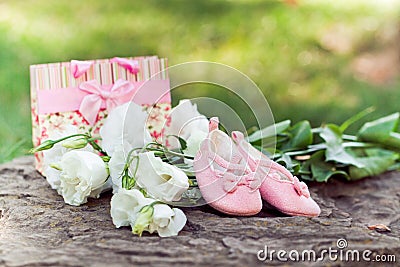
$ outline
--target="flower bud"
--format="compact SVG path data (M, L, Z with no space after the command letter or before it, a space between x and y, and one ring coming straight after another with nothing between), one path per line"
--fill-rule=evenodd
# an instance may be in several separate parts
M109 156L101 156L102 160L107 163L110 161L111 157Z
M52 140L47 140L45 141L38 146L30 150L30 153L33 153L45 150L51 149L54 145L56 142Z
M136 182L136 180L132 177L129 175L128 171L125 171L123 176L122 177L122 188L129 190L130 190L135 186Z
M152 205L149 205L145 206L141 209L133 226L132 225L132 230L133 234L137 234L137 235L141 236L143 232L150 224L151 223L154 211L154 207Z
M49 165L50 167L56 170L61 171L62 171L62 169L60 165L61 164L55 163L53 163Z
M80 149L86 147L87 143L88 145L88 140L85 138L78 138L80 139L70 140L63 142L62 146L66 148L73 149Z

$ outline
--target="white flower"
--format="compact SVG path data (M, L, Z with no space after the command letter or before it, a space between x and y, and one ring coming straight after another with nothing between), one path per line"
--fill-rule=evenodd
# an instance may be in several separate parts
M112 155L116 147L122 145L124 149L127 153L134 148L141 148L148 143L152 141L151 137L146 127L146 123L148 115L141 106L136 104L133 102L128 102L111 110L103 125L100 130L100 134L102 139L102 148L110 155Z
M208 133L209 123L206 117L198 112L196 104L192 104L191 101L186 99L187 100L181 100L177 106L172 109L170 114L171 120L170 126L166 128L165 132L165 136L173 135L178 136L186 140L187 144L187 148L183 152L191 156L195 156L200 147L200 143L206 138ZM179 148L179 141L174 137L170 136L168 139L168 142L171 148Z
M182 193L186 191L189 187L188 178L184 172L178 168L174 166L164 162L159 158L154 155L154 152L149 152L145 153L138 154L139 158L138 167L136 174L136 179L137 185L146 190L148 194L161 201L168 202L180 200ZM135 164L131 164L130 169L133 174L136 164Z
M121 189L111 198L111 215L114 225L118 228L122 226L131 226L134 234L142 235L143 231L147 231L151 233L157 232L161 237L176 236L182 229L186 223L187 219L183 212L180 209L172 208L165 204L156 204L156 200L144 197L140 191L136 189L129 190Z
M98 197L101 192L104 188L103 187L108 177L107 168L101 157L94 153L86 151L69 151L63 155L60 161L57 165L58 172L53 175L58 175L59 183L57 190L59 194L63 196L65 203L76 206L87 202L87 197Z
M182 229L186 223L187 219L184 213L180 209L174 208L171 209L168 205L164 204L157 204L154 206L153 219L149 226L149 233L157 232L160 237L176 236Z
M115 193L111 199L111 215L114 225L118 228L122 226L126 226L133 225L137 217L140 210L145 206L150 204L155 201L149 198L145 198L141 192L137 189L127 190L122 188L116 193Z
M71 138L56 144L50 149L43 151L43 163L44 175L52 188L57 190L60 185L59 176L57 171L50 166L51 164L59 162L64 154L69 151L71 151L71 149L64 147L63 144L80 138L81 137ZM49 136L48 140L55 140L60 139L67 136L73 135L78 133L78 128L71 125L67 125L63 131L55 131ZM81 151L93 151L93 148L88 144L86 147L79 149Z

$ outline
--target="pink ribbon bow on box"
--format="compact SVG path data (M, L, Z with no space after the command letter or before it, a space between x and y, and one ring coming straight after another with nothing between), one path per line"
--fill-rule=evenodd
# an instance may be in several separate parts
M87 72L92 66L95 62L93 61L87 61L71 60L70 66L71 68L71 72L74 78L78 78ZM138 73L140 69L139 62L136 60L132 60L125 58L115 57L110 60L111 63L116 63L125 69L132 74L136 74Z
M94 61L87 61L71 60L70 67L71 65L71 73L72 73L74 78L78 78L88 71L87 70L94 64Z
M90 94L83 98L79 108L79 111L88 122L92 125L96 122L97 115L100 110L103 103L105 103L107 110L109 111L115 107L124 103L122 100L123 97L131 93L135 88L133 84L125 80L119 79L113 85L103 86L101 85L95 80L84 82L79 85L79 89Z
M124 68L132 74L136 74L138 73L140 69L139 66L139 62L136 60L132 60L124 58L115 57L110 60L111 63L117 63L122 67Z

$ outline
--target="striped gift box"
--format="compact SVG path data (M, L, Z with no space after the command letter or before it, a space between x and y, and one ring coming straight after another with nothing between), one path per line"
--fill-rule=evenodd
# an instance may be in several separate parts
M161 139L163 126L171 108L171 101L168 75L167 70L167 59L154 56L104 59L85 61L76 61L34 65L30 66L31 98L32 128L32 135L33 145L37 146L56 132L63 132L68 125L75 125L81 133L90 132L96 137L107 113L108 102L103 101L96 112L86 114L86 109L94 107L82 108L82 102L86 96L98 92L84 91L85 85L90 84L98 89L103 100L103 91L112 92L119 85L123 86L129 83L131 90L118 100L118 104L130 101L140 104L152 112L147 125L154 139ZM42 152L35 153L36 161L36 167L39 172L43 172L43 157Z

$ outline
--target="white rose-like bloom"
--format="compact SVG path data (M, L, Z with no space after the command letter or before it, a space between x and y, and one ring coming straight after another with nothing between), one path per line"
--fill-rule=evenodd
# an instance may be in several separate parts
M138 155L139 158L138 169L136 173L136 181L138 186L145 189L147 193L158 200L166 202L177 201L181 199L181 195L189 188L188 178L184 172L178 168L174 166L164 162L159 158L154 155L154 152L146 152ZM133 174L136 164L131 164L130 169Z
M122 188L115 193L111 199L111 215L114 225L118 228L122 226L126 226L133 225L137 217L140 210L145 206L150 204L156 200L144 197L142 193L138 189L127 190Z
M65 203L76 206L87 202L87 197L98 197L101 192L108 177L107 168L101 157L94 153L86 151L69 151L63 155L61 161L57 164L60 169L59 176L60 185L57 189L58 193L63 196Z
M172 208L165 204L156 204L154 199L144 197L142 193L136 189L128 190L121 188L111 199L111 215L114 225L118 228L122 226L131 226L134 233L141 235L143 231L147 231L151 233L157 232L160 237L176 236L183 228L186 223L187 219L184 213L180 209ZM148 209L143 209L146 205Z
M185 226L187 219L185 215L181 210L176 208L172 208L165 204L156 204L154 207L153 219L149 226L149 233L157 232L160 237L176 236L182 229Z
M187 148L183 152L188 155L194 156L199 149L201 143L207 136L209 128L209 123L206 117L198 112L196 104L192 104L190 100L185 99L180 101L178 105L172 109L170 114L171 120L170 126L166 128L165 132L165 136L174 135L178 136L184 139L187 143ZM168 138L168 142L171 148L179 148L179 141L172 136Z
M52 189L58 189L60 185L59 172L51 167L50 166L51 164L59 162L64 154L72 150L62 146L63 143L80 138L79 136L75 138L71 138L56 144L50 149L43 151L43 165L44 175L46 178ZM73 135L78 133L78 128L71 125L67 125L63 131L55 131L49 136L48 140L55 140L60 139L67 136ZM79 149L81 151L93 151L93 148L88 144L86 147Z
M102 139L102 147L108 154L110 156L112 155L117 146L123 145L124 150L127 153L134 148L140 148L152 141L152 139L146 127L146 123L148 116L147 112L143 110L143 107L133 102L128 102L111 110L103 125L100 130L100 135Z

